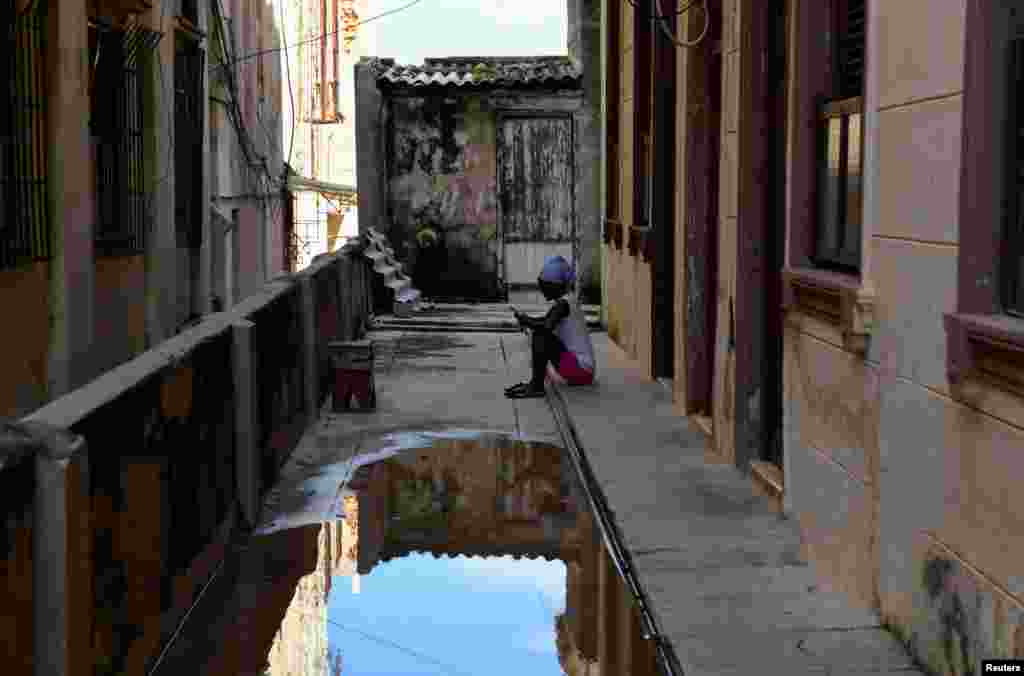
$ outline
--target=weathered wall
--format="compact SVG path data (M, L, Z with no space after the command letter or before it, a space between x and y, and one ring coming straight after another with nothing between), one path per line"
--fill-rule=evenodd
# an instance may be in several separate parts
M145 281L144 260L141 255L121 257L103 257L96 260L95 342L93 353L98 371L105 371L130 359L145 349Z
M471 96L445 99L442 94L429 97L395 97L390 100L391 128L388 189L391 227L390 238L400 258L413 261L416 231L422 227L434 228L445 242L448 264L441 274L440 295L472 296L473 285L480 298L500 298L502 293L498 283L501 241L498 234L495 113L487 97Z
M356 173L358 194L359 228L361 232L370 227L383 231L390 230L390 224L386 222L387 172L385 149L384 111L382 94L377 87L374 60L364 56L354 67L355 93L355 123Z
M878 227L868 254L879 299L878 327L870 358L878 362L882 376L879 429L881 530L879 534L882 608L888 618L909 633L916 653L937 671L952 670L960 659L974 660L992 656L1024 656L1024 586L1019 565L1024 558L1024 494L1016 487L1024 465L1024 400L988 387L980 398L968 402L950 388L945 373L947 344L941 314L955 309L958 250L962 229L988 226L984 223L957 223L963 115L965 0L946 0L939 11L930 4L927 30L921 30L916 6L875 3L880 16L879 181ZM916 62L930 63L926 73L908 65L908 51ZM920 488L909 495L904 488L912 482Z
M238 265L238 277L237 284L239 292L238 300L243 299L263 286L265 280L264 275L262 237L263 224L262 220L263 216L262 211L256 204L247 203L239 207L239 236L237 240L239 248L237 255Z
M742 54L741 36L743 0L724 0L722 4L722 39L723 47L721 151L720 157L717 281L716 334L713 371L713 409L714 449L720 460L729 463L736 462L736 352L737 238L739 226L740 140L738 112L743 91L740 69Z
M16 324L15 328L6 332L3 341L4 349L0 351L0 411L0 419L20 417L46 401L50 325L49 262L38 262L18 268L0 271L0 304Z
M1021 581L1024 499L1014 480L1024 468L1019 450L1024 446L1024 400L984 385L981 397L968 401L948 383L943 313L955 310L960 227L985 225L958 223L963 115L965 0L930 3L917 0L907 3L872 2L867 62L877 64L874 106L878 122L876 200L865 203L865 225L873 228L864 246L863 281L877 293L876 320L866 359L845 351L836 327L797 316L786 327L786 503L800 520L812 560L832 585L881 610L883 617L933 673L960 674L977 669L980 658L1024 656L1024 588ZM912 65L929 63L927 71Z
M839 327L795 312L789 312L784 326L784 441L785 509L797 518L803 531L806 555L829 586L846 592L859 605L877 608L880 579L878 536L880 519L888 518L879 511L879 429L881 374L872 361L847 350ZM808 31L807 0L794 1L790 19L790 35ZM865 247L861 283L870 286L871 247ZM791 230L797 205L787 206ZM872 37L868 37L869 67L873 60ZM870 208L865 204L865 230L869 230ZM794 54L790 78L799 64L799 54ZM808 84L798 83L791 87L791 100L795 99L794 88ZM872 351L877 347L877 336L872 338ZM790 104L792 118L798 104ZM868 86L874 80L867 73Z

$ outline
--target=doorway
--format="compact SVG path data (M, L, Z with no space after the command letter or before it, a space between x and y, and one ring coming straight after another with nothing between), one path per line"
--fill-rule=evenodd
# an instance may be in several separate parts
M767 193L765 201L768 231L764 285L765 291L763 374L763 429L761 451L761 459L782 468L783 459L783 437L782 432L784 397L783 386L783 337L781 272L784 265L785 234L786 140L787 0L774 0L765 4L768 15L765 19L767 63L765 97L766 128L771 131L766 139L768 145L766 163L768 179L765 183Z
M575 238L573 120L570 115L530 115L500 116L498 123L497 153L500 226L503 267L502 279L506 293L511 289L534 288L546 256L561 255L568 260L573 260Z
M687 110L687 132L683 150L686 154L685 257L683 264L685 279L686 408L710 435L711 430L716 335L719 217L719 176L722 98L722 71L721 0L707 0L705 6L709 12L710 30L702 45L691 50L687 71L688 97L694 102ZM701 31L701 17L689 17L691 35Z
M652 264L652 295L653 313L652 360L653 376L658 379L670 379L674 377L675 249L674 245L676 112L676 46L652 23L653 41L653 66L655 77L653 89L653 159L652 233L654 238L654 254ZM677 16L672 12L665 14L665 24L671 34L675 34Z

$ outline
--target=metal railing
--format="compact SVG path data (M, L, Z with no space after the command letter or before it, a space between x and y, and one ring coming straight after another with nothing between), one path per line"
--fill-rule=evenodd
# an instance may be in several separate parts
M368 261L347 251L323 258L303 273L274 281L227 312L211 315L195 326L45 406L14 425L0 425L0 609L0 630L5 631L0 653L5 675L145 673L220 565L229 538L255 524L261 499L305 429L317 416L325 391L309 385L323 382L318 346L331 339L347 340L366 323L369 299L356 297L369 291L372 274Z

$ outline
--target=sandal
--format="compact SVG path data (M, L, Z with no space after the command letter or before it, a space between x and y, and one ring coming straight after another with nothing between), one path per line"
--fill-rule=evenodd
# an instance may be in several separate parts
M513 391L525 388L531 384L527 381L524 381L511 386L505 388L504 392L507 394Z
M540 398L545 396L545 392L544 388L534 388L530 383L524 383L520 385L522 386L511 389L505 393L506 397L515 399L524 398Z

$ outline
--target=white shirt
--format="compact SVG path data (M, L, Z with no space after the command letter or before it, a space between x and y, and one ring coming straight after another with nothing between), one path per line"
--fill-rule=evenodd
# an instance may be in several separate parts
M567 295L562 298L567 301L569 308L569 315L558 324L555 330L565 347L575 355L580 367L596 374L596 363L594 355L592 342L586 324L585 316L576 299Z

